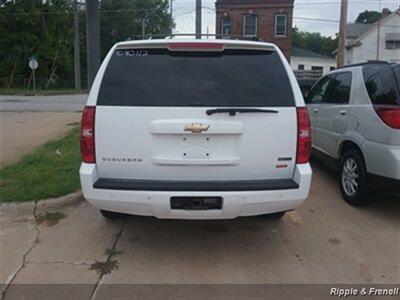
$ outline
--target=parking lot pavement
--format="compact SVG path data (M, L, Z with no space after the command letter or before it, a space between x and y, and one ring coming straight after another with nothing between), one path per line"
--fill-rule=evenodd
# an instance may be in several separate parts
M58 137L61 136L74 126L79 125L81 114L77 112L8 112L0 111L0 167L14 162L18 160L24 155L30 152L38 146Z
M5 300L22 291L14 283L81 283L86 289L84 295L100 297L107 283L206 283L351 283L400 283L400 201L397 197L381 196L372 205L361 208L350 207L340 197L334 173L318 163L313 162L314 176L310 198L296 210L289 213L280 221L257 217L220 221L194 221L160 220L142 217L131 217L115 222L107 221L86 202L64 209L65 218L60 219L58 224L34 225L35 217L23 217L1 216L1 283L13 283L7 287ZM36 219L44 212L36 211Z

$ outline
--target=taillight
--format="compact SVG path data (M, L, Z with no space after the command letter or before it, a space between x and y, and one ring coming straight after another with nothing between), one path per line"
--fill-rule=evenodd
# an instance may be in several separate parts
M297 145L296 164L303 164L308 163L311 151L311 128L309 116L307 108L303 107L299 107L297 110L297 122L298 128L297 141Z
M95 106L86 106L83 111L82 116L81 124L80 141L80 145L82 161L86 163L95 163L95 147L94 134L95 112Z
M390 127L396 129L400 129L400 107L396 106L386 105L374 105L374 108L378 116Z
M223 51L225 44L221 43L217 43L197 42L182 42L178 43L169 43L167 48L171 51Z

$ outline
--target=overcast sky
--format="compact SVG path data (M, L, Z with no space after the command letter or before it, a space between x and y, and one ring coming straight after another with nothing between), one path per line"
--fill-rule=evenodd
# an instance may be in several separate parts
M312 32L319 32L324 35L334 36L338 31L338 23L340 12L340 0L295 0L294 15L294 25L304 30ZM194 7L195 0L174 0L174 16L176 24L175 33L194 33L195 15ZM349 0L349 7L348 22L353 22L361 11L368 10L378 10L386 7L392 10L399 8L400 0ZM203 33L206 33L208 28L209 33L215 33L215 0L203 0ZM305 20L301 18L314 19L319 19L319 21L315 20Z

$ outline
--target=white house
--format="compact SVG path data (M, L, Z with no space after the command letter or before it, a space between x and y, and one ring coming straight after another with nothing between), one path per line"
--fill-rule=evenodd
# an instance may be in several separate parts
M383 15L379 27L377 22L373 24L348 24L346 37L345 60L345 64L353 64L376 60L392 62L400 62L400 10L398 9L391 13L386 10L383 11Z
M294 71L315 71L320 76L336 68L336 60L330 57L316 53L311 51L298 48L292 46L292 53L290 61L291 66Z

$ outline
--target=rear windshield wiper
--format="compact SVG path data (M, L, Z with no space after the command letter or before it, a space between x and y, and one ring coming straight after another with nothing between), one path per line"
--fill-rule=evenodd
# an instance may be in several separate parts
M210 115L218 113L229 113L230 116L235 116L237 112L238 113L279 113L279 111L275 110L266 109L246 108L218 108L216 109L208 109L206 112L206 114L210 116Z

